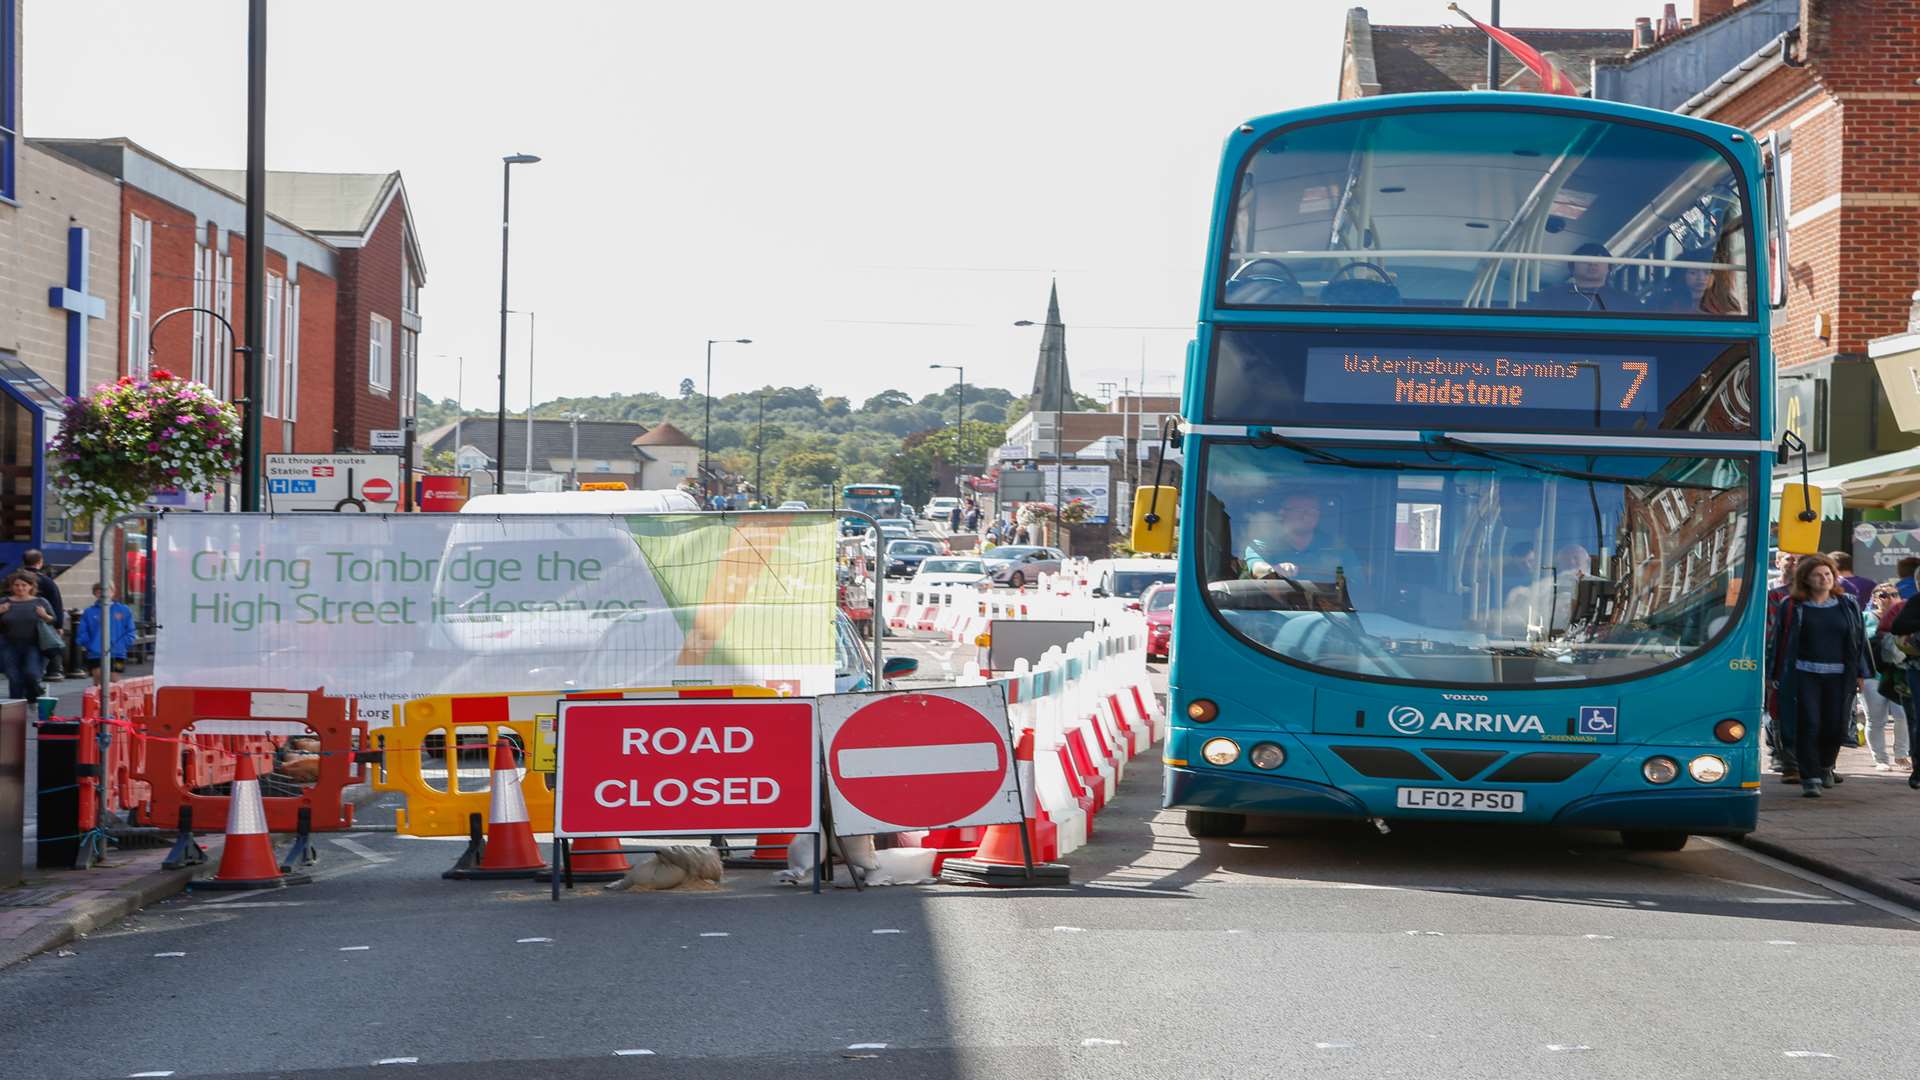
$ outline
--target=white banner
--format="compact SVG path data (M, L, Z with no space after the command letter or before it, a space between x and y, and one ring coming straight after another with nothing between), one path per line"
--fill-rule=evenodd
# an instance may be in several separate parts
M619 516L477 515L192 515L164 516L156 530L157 684L313 690L359 698L362 717L384 724L397 703L433 694L587 690L674 685L764 685L803 695L830 693L834 684L834 521L828 514L732 519L710 514Z

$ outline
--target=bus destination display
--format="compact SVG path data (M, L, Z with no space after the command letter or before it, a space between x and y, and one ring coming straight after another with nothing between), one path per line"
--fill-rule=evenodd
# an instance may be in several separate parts
M1305 398L1309 404L1478 409L1551 410L1612 413L1654 413L1661 409L1653 356L1458 350L1377 350L1365 348L1315 347L1306 350Z

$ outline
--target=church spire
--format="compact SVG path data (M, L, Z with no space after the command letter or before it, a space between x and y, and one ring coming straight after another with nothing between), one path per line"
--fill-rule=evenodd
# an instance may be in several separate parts
M1065 327L1060 315L1056 280L1052 283L1043 334L1039 348L1030 407L1034 412L1072 411L1075 403L1066 356Z

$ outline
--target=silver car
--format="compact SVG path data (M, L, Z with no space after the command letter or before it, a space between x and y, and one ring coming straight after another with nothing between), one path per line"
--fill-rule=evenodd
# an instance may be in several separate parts
M995 583L1019 588L1034 581L1041 573L1058 574L1066 557L1060 550L1048 547L1015 545L996 547L981 557Z

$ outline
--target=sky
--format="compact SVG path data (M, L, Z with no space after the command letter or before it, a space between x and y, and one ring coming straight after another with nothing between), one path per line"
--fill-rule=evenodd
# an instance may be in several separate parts
M513 168L511 306L509 354L509 407L565 395L675 391L683 377L703 381L707 338L754 340L714 347L713 393L812 383L856 402L890 387L921 397L955 380L929 364L963 364L968 384L1029 388L1041 330L1011 324L1044 318L1049 281L1057 279L1075 389L1093 393L1103 381L1166 392L1178 376L1195 314L1221 140L1243 119L1333 99L1348 0L1141 2L812 3L500 2L477 0L273 0L269 8L268 168L403 174L426 259L420 389L490 409L499 364L501 156L532 152L544 160ZM128 137L182 166L245 167L245 0L26 0L23 126L28 137ZM1652 0L1505 0L1505 25L1627 28L1662 5ZM1373 23L1463 25L1442 0L1371 0ZM1484 19L1487 0L1462 5Z

